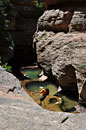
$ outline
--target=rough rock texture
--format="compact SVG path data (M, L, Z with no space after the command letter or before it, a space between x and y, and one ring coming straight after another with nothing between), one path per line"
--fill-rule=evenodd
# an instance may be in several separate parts
M53 78L51 79L57 80L59 84L65 92L69 93L70 96L73 95L72 92L77 94L77 88L80 94L80 91L83 104L86 104L86 99L85 90L86 88L84 84L84 81L86 77L86 60L85 56L86 38L86 11L85 6L80 5L78 8L72 8L75 9L71 11L72 7L71 6L69 10L64 11L56 9L50 10L45 11L43 15L39 18L37 27L37 31L35 35L34 42L37 46L37 56L39 64L42 66L47 74ZM82 93L81 90L81 88L82 89Z
M49 75L51 70L52 75L56 78L59 83L60 86L64 89L68 91L70 90L71 91L75 89L76 91L77 89L77 80L79 80L83 81L83 80L85 77L86 72L86 68L85 63L86 65L85 54L86 40L85 35L86 37L85 33L68 33L70 34L59 33L55 34L51 32L47 32L43 31L45 32L39 32L36 34L37 48L38 61L39 63L45 70L48 74ZM79 76L82 75L82 78ZM81 85L80 87L82 87Z
M42 30L57 32L70 32L79 31L81 32L86 31L86 10L84 7L82 11L82 8L77 8L79 9L75 9L77 10L72 12L67 10L68 11L63 11L58 9L56 10L52 9L54 10L49 10L45 11L43 15L39 18L37 28L37 30L44 31Z
M86 31L86 10L81 12L79 11L75 11L73 15L72 19L69 26L70 26L70 30L68 31L72 31L72 32L76 30L77 31L81 31L79 32L84 31Z
M86 79L83 84L83 86L82 90L80 94L80 96L82 100L83 105L85 105L86 107Z
M36 130L40 129L41 130L76 130L85 130L86 128L86 122L85 124L86 117L85 113L77 114L73 114L58 112L54 112L46 110L42 108L37 104L34 102L30 96L26 94L22 88L22 94L20 89L20 94L17 92L13 93L13 92L6 93L6 88L8 89L9 86L12 86L12 82L14 83L16 87L20 86L18 81L17 80L12 74L8 73L3 69L0 67L0 103L0 130ZM1 85L2 80L4 80L3 87L5 89L2 89L2 83ZM14 79L16 79L16 85ZM5 77L4 75L6 75L7 79ZM3 78L2 76L3 74ZM3 79L5 78L5 80ZM8 81L9 79L9 83ZM7 86L4 86L5 85Z
M15 93L19 93L21 89L20 83L18 79L17 78L13 76L13 74L6 72L0 65L0 91L2 91L6 93L13 92Z
M52 10L48 11L45 11L43 15L39 18L38 23L38 30L42 30L40 31L44 30L51 31L52 30L54 32L59 32L60 31L67 32L69 28L68 26L72 17L72 13L68 11L64 12L59 10Z

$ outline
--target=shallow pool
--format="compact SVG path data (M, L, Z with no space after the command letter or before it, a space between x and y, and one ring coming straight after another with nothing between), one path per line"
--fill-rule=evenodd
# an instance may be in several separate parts
M25 68L20 71L23 72L26 77L33 79L37 79L39 74L41 71L41 69L39 68Z
M58 88L57 84L47 79L48 80L43 81L39 81L38 79L40 72L41 74L41 69L37 67L37 68L32 67L34 68L29 67L31 68L25 68L21 69L21 73L22 71L24 75L27 75L25 76L31 78L30 80L22 81L22 85L26 92L39 104L40 102L40 97L43 95L40 93L36 93L38 92L43 88L48 88L49 90L49 94L45 99L43 102L42 107L49 110L58 111L72 112L75 111L75 107L77 104L77 102L63 95L61 95L61 102L60 102L59 97L55 96L54 95L58 92ZM52 103L51 101L53 97L54 101ZM58 103L59 101L60 103Z
M40 91L42 87L43 88L48 88L49 90L50 95L52 95L56 94L58 89L56 84L52 82L47 80L48 81L39 82L41 81L32 81L28 83L24 86L26 86L26 90L27 88L28 90L33 92L38 91Z

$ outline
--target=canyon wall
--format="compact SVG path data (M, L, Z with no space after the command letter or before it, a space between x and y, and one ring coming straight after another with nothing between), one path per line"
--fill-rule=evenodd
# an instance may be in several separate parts
M37 54L37 58L40 65L45 71L46 74L53 79L57 81L59 86L61 87L64 92L73 97L79 94L80 94L83 105L86 105L86 89L85 85L86 71L86 57L85 59L86 51L85 52L86 44L86 8L85 3L83 6L82 1L77 2L78 3L78 7L76 3L75 4L74 6L71 6L71 2L67 5L65 6L64 2L63 1L59 1L62 2L58 5L62 8L58 9L56 9L46 10L43 15L39 18L37 26L37 30L35 34L34 41L35 45L36 43ZM62 4L64 4L64 6L61 7ZM47 3L47 0L44 1ZM58 2L58 0L57 1L54 2ZM80 4L79 2L80 2L82 3ZM64 1L67 2L69 1Z
M40 9L35 7L34 5L34 1L28 0L18 0L20 1L15 0L11 0L14 11L15 10L15 14L13 14L14 12L11 12L11 9L7 8L9 11L8 18L9 22L8 27L5 31L3 26L2 30L0 31L4 31L10 34L14 43L14 45L13 50L11 45L11 47L7 46L6 45L5 41L3 40L4 38L3 36L1 40L0 38L0 51L1 55L2 63L8 62L10 59L10 64L13 64L13 62L17 63L17 65L22 65L31 64L36 61L36 57L35 46L33 44L33 37L34 33L36 30L36 26L38 18L39 18L43 11ZM3 23L3 19L1 18L0 25L2 28ZM3 52L1 51L4 50Z

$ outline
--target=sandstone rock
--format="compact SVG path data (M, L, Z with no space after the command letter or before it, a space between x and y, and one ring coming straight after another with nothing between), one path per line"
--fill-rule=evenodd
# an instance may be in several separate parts
M86 11L81 11L83 12L79 11L75 11L73 15L72 19L69 26L70 29L69 30L70 32L77 31L81 32L86 31Z
M7 93L12 92L16 93L20 93L21 87L19 80L10 73L6 72L0 65L0 91Z
M39 130L37 129L44 130L59 130L59 129L63 130L64 128L63 124L61 123L64 119L72 116L71 114L67 113L61 113L49 111L42 108L38 105L28 96L28 98L26 98L20 95L7 94L0 92L0 128L1 130L5 129L12 130L10 129L17 130ZM81 127L82 129L82 125L80 126L78 126L78 130L80 130ZM84 120L81 120L82 124L83 123L85 119L84 117Z
M86 68L85 51L86 42L85 33L68 33L70 34L59 33L55 34L55 33L43 31L44 32L40 32L36 33L36 38L34 41L36 42L37 48L38 61L41 66L45 69L45 71L48 75L52 75L54 76L53 78L57 79L57 81L64 91L66 91L66 90L71 92L71 91L76 93L77 95L77 84L82 86L83 88L82 82L85 77L86 72ZM78 84L79 81L82 84ZM76 74L79 73L78 75ZM79 85L78 87L80 87Z
M80 94L81 99L81 103L86 106L86 80L84 80L84 81L81 93Z
M42 30L57 32L72 32L76 31L85 32L86 30L86 11L85 7L82 6L82 8L76 8L75 7L76 11L67 11L69 10L65 11L57 10L52 9L54 10L49 10L45 11L43 15L39 18L37 28L38 31L44 31ZM71 6L70 8L72 8Z
M41 81L46 81L44 80L48 79L48 77L44 75L43 75L38 79Z
M48 11L49 10L45 11L43 15L39 18L38 23L38 30L42 31L43 30L51 31L55 32L64 31L62 32L67 32L69 29L69 27L68 27L72 17L72 13L68 11L64 12L59 10L50 10Z

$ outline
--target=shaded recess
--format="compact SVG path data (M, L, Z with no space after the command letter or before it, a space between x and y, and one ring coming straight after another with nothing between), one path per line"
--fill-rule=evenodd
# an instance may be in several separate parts
M12 37L15 45L14 48L14 57L9 61L9 65L11 65L13 69L13 73L15 76L20 77L21 73L20 75L19 68L23 66L31 65L36 62L37 62L37 60L36 47L34 43L33 45L33 36L36 30L37 21L40 16L42 15L43 11L44 10L39 9L26 6L15 5L15 7L17 11L18 14L17 14L16 18L13 18L15 22L15 26L10 30L11 32ZM19 73L19 76L18 75Z

